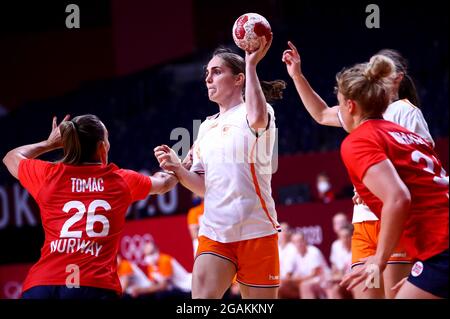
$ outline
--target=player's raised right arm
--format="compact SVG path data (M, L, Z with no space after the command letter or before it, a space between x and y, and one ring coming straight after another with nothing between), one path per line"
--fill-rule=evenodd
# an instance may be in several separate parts
M47 140L37 143L26 145L20 146L8 152L3 159L3 162L13 177L18 178L18 170L20 161L24 159L32 159L37 157L42 154L62 147L61 134L59 125L57 125L57 121L56 117L53 117L52 126L52 130ZM63 121L69 120L70 115L66 115Z
M287 70L290 76L293 80L298 93L307 110L316 122L322 125L341 127L338 117L338 106L329 107L326 103L312 88L302 72L301 67L301 60L298 51L292 42L288 41L288 46L291 48L284 51L282 56L282 60L286 65Z

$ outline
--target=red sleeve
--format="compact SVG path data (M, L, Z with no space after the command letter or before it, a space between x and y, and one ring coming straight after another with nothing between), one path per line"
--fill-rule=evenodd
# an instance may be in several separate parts
M48 162L40 160L34 159L24 159L19 162L18 173L18 177L21 184L32 196L36 199L39 192L42 186L50 174L51 168L55 167L55 164Z
M136 201L141 200L145 198L149 195L150 191L152 185L150 177L136 172L132 170L121 169L117 171L117 172L124 180L128 186L130 191L131 197L133 202Z
M367 170L372 166L388 158L384 150L379 143L377 143L376 139L372 137L353 137L350 135L342 144L341 151L341 155L344 163L349 173L356 177L357 177L361 182Z

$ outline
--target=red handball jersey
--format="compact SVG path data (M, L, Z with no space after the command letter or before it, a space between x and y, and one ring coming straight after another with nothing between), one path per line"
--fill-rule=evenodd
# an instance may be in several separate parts
M38 285L53 285L88 286L114 290L120 293L121 287L116 270L116 256L127 209L132 202L143 199L149 194L151 186L151 178L130 170L119 169L115 164L105 166L97 165L76 166L60 163L56 164L39 160L28 159L19 162L19 180L34 198L38 204L45 234L45 239L41 252L41 259L31 268L23 286L23 291Z
M407 248L412 257L423 260L444 251L449 245L448 227L449 215L449 197L448 176L431 146L423 138L392 122L381 120L370 120L363 123L346 137L341 146L341 155L350 177L358 193L371 210L380 218L383 203L368 190L362 182L364 176L368 168L386 159L392 162L399 175L410 191L412 200L409 216L406 222L403 236L409 243Z

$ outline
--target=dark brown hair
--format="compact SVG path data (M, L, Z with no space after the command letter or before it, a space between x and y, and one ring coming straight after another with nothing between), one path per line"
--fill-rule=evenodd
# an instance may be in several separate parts
M392 85L392 78L395 72L395 66L393 61L389 58L383 55L375 55L366 63L357 64L350 68L345 69L337 74L336 78L338 91L343 95L345 99L350 99L356 101L361 107L365 115L369 118L377 118L382 116L390 102L390 96Z
M393 61L395 66L396 72L404 74L403 78L400 84L398 93L399 99L407 99L413 104L418 107L420 106L420 102L416 88L413 79L409 76L408 71L408 63L406 59L397 51L393 49L383 49L376 54L381 55L388 57Z
M220 47L213 52L213 57L217 56L220 57L231 70L234 75L237 75L241 73L245 74L245 60L239 55L235 53L229 49ZM286 87L286 82L282 80L276 80L272 81L260 81L260 84L267 102L272 102L283 98L282 92Z
M63 121L60 126L60 131L62 139L64 155L62 162L67 164L78 165L84 162L90 162L99 161L96 157L98 143L104 140L105 134L105 129L103 124L97 116L89 114L78 116L68 121Z

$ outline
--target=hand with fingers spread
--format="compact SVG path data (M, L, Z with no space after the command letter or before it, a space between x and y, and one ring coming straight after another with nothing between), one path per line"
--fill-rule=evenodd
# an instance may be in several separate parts
M161 168L165 170L175 172L175 173L182 167L182 163L177 154L171 148L166 145L162 145L157 147L154 149L155 158L156 157L159 163Z
M291 78L293 78L302 74L301 67L301 61L300 56L297 49L291 41L288 41L288 45L290 49L285 50L282 55L282 60L286 65L287 70Z
M363 292L370 288L374 288L373 284L374 285L380 282L381 275L386 266L385 262L380 261L380 259L375 256L371 256L361 260L366 262L362 266L346 275L343 278L339 285L345 288L350 291L361 283L364 282Z
M62 121L58 126L57 121L57 117L55 116L53 117L52 126L52 130L49 135L47 139L47 143L50 148L54 149L61 148L62 146L62 142L60 130L60 124L65 121L69 121L70 115L66 115Z
M245 56L245 60L247 65L249 65L256 66L264 57L268 51L271 45L273 38L273 33L270 34L270 38L268 41L265 36L259 37L260 45L258 49L252 52L246 51Z

